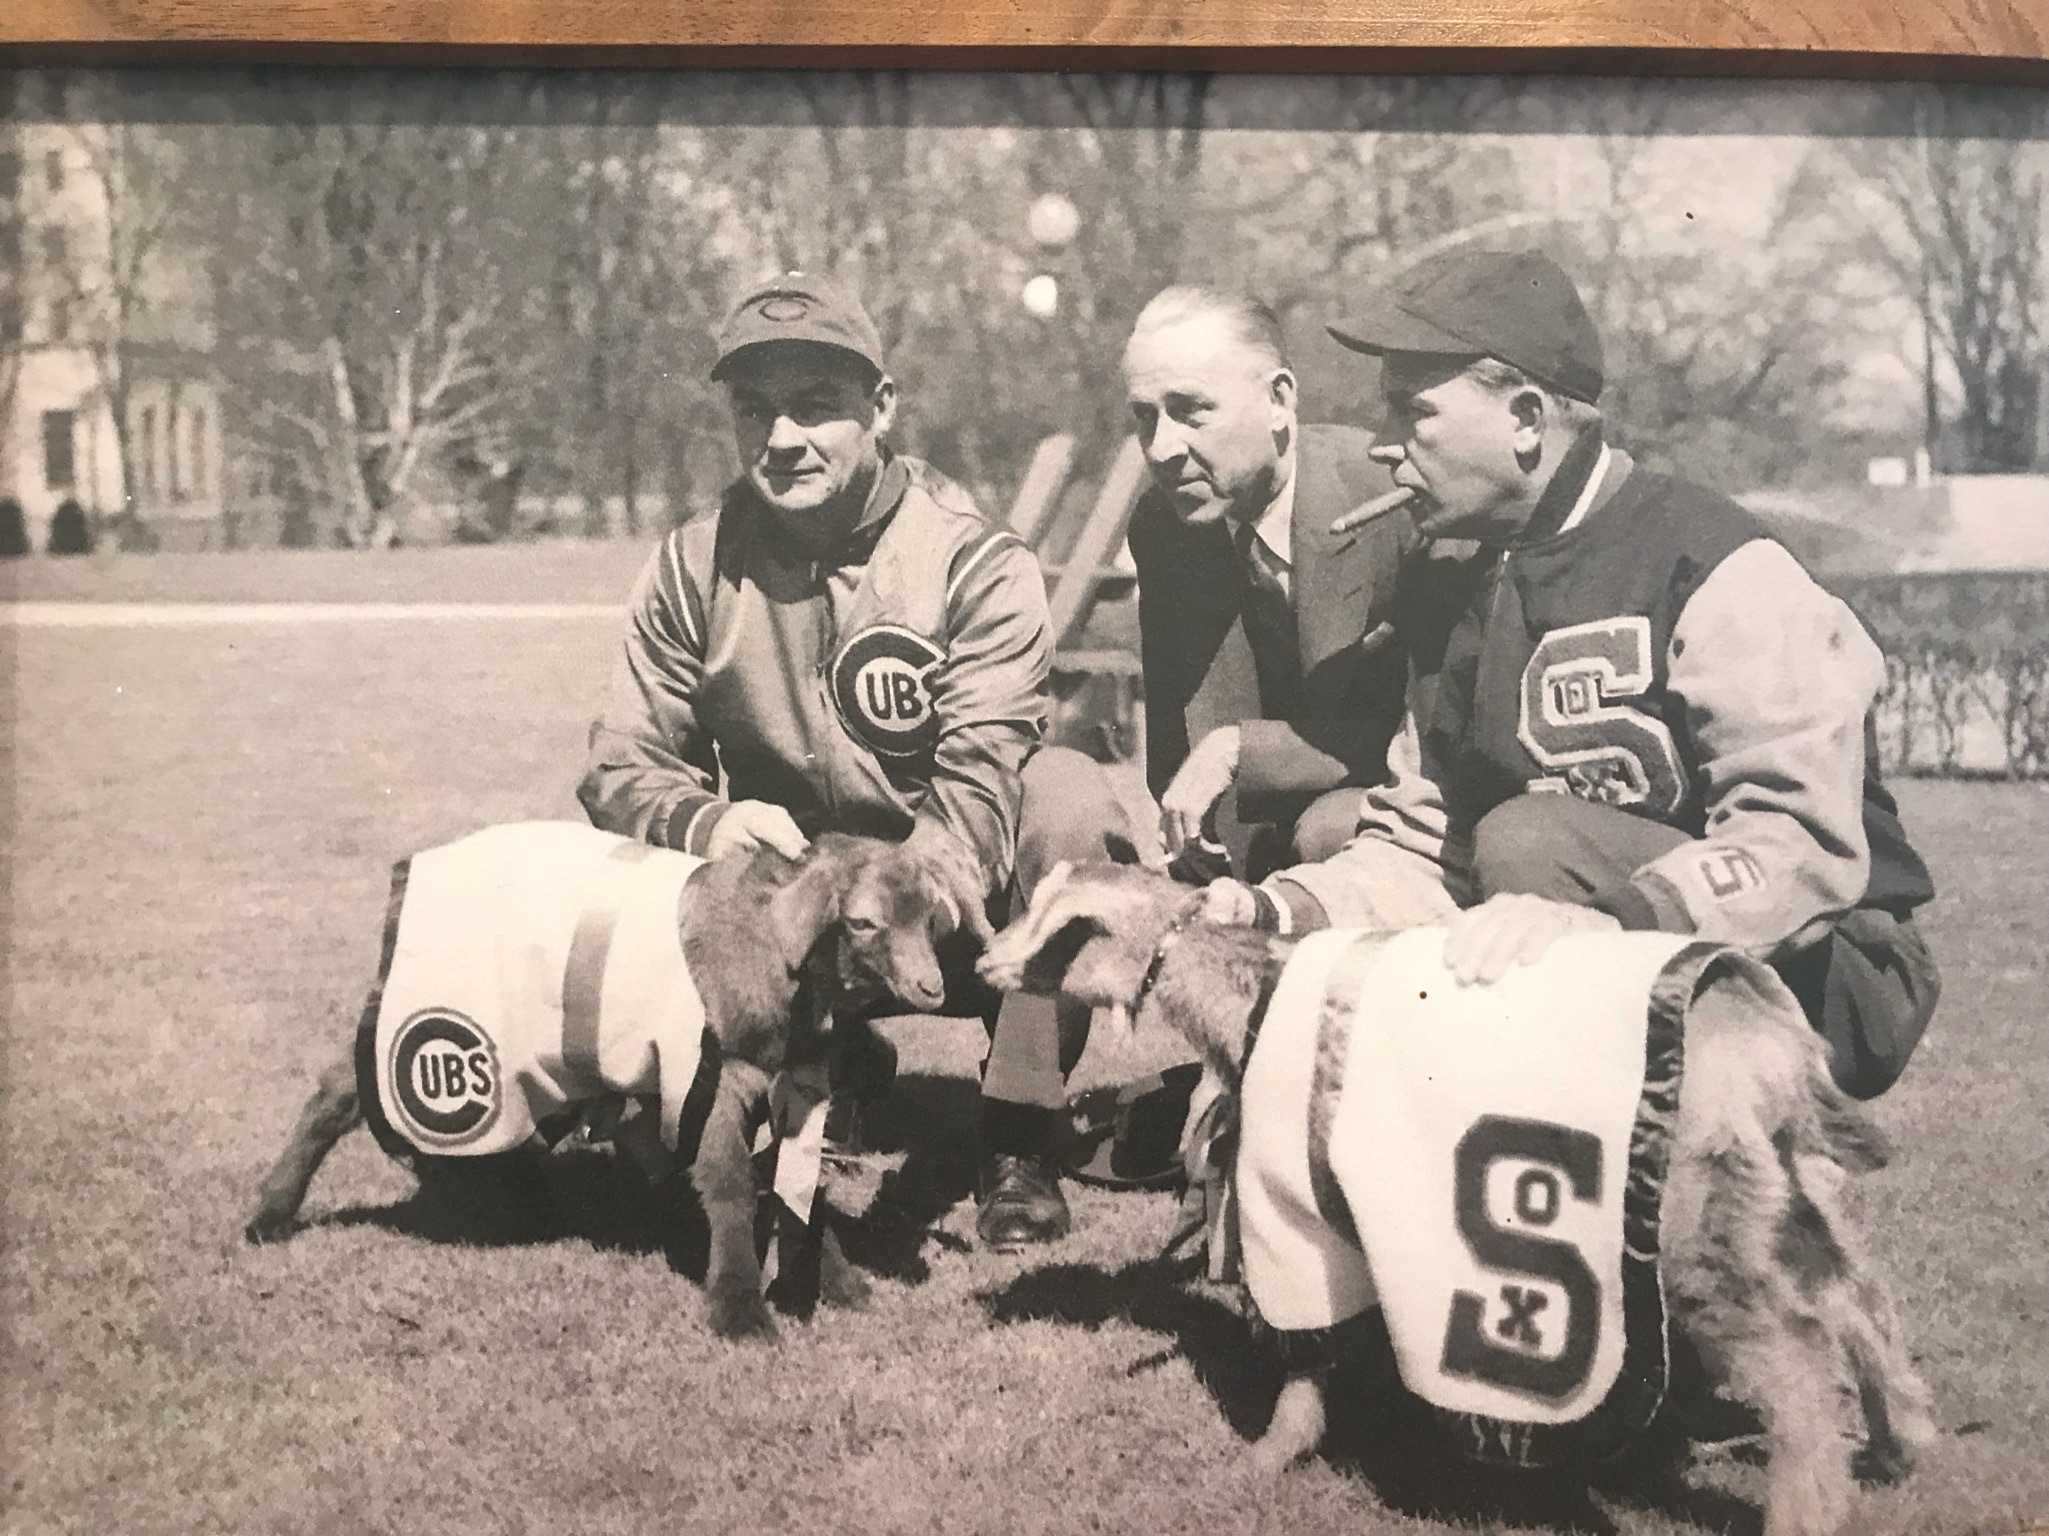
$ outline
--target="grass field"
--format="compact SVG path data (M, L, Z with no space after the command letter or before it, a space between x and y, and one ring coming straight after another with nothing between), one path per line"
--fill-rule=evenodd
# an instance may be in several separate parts
M1447 1476L1429 1444L1367 1405L1346 1414L1329 1459L1268 1485L1233 1459L1264 1423L1278 1380L1241 1319L1214 1297L1175 1289L1145 1263L1170 1225L1167 1197L1079 1192L1076 1236L1046 1254L1006 1258L974 1250L967 1196L977 1029L921 1019L894 1025L906 1073L876 1132L879 1173L849 1194L863 1210L854 1256L878 1277L871 1308L786 1326L781 1347L726 1346L707 1335L687 1251L676 1274L634 1181L597 1153L555 1160L564 1229L541 1239L413 1199L410 1180L361 1136L345 1144L314 1187L307 1228L284 1246L251 1250L237 1235L251 1190L317 1071L345 1039L373 965L390 860L494 819L571 816L583 732L614 638L604 621L485 621L0 632L0 678L12 728L0 1126L3 1530L24 1533L634 1533L666 1531L1286 1533L1570 1528L1635 1533L1756 1532L1757 1469L1725 1454L1697 1457L1676 1480L1616 1475L1594 1489ZM1931 1043L1876 1113L1907 1151L1854 1195L1897 1286L1945 1434L1922 1474L1860 1503L1853 1528L1873 1532L2009 1531L2049 1519L2049 1285L2044 1276L2049 1140L2049 795L2034 786L1914 783L1900 793L1944 893L1928 922L1948 983ZM97 589L86 565L16 567L19 596L611 599L632 573L635 550L109 560ZM1133 1061L1097 1053L1083 1075L1113 1078Z

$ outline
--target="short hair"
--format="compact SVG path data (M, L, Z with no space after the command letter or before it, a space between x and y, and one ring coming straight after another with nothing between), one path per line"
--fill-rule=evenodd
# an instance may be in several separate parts
M1286 349L1282 322L1271 307L1248 294L1200 285L1181 284L1166 287L1144 306L1134 323L1132 335L1210 314L1223 318L1243 345L1265 357L1276 368L1293 371Z
M1519 367L1490 356L1480 356L1468 363L1464 372L1483 387L1498 394L1506 394L1527 388L1538 391L1575 436L1602 422L1602 412L1597 404L1577 398L1535 377Z

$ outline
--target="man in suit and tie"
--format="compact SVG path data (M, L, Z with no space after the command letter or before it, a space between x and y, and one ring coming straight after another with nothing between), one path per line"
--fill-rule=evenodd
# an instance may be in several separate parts
M1162 835L1177 873L1194 881L1229 875L1252 882L1296 862L1324 858L1351 841L1365 788L1383 780L1389 739L1400 725L1406 669L1389 627L1397 566L1415 540L1406 513L1396 510L1333 534L1332 523L1372 501L1399 502L1386 471L1369 458L1371 434L1348 426L1298 424L1296 384L1275 314L1249 296L1179 285L1161 292L1141 311L1122 359L1130 403L1152 480L1131 518L1129 542L1138 577L1149 784L1162 805Z

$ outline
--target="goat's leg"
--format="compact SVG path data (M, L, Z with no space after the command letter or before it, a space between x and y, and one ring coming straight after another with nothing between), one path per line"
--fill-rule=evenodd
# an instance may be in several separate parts
M1857 1400L1867 1434L1863 1469L1876 1480L1896 1483L1911 1471L1916 1455L1936 1439L1928 1392L1901 1339L1897 1316L1888 1288L1840 1209L1841 1168L1824 1157L1796 1156L1792 1164L1794 1184L1809 1202L1825 1244L1838 1261L1818 1286L1817 1303L1856 1386Z
M774 1337L777 1330L762 1294L761 1272L754 1244L757 1186L746 1137L747 1108L766 1091L766 1079L744 1063L728 1059L722 1068L718 1091L704 1127L690 1175L707 1220L710 1240L706 1284L711 1329L723 1338Z
M1807 1203L1795 1201L1786 1169L1769 1144L1748 1143L1707 1161L1708 1191L1698 1227L1671 1253L1668 1278L1676 1315L1694 1338L1703 1358L1721 1367L1729 1395L1753 1409L1763 1421L1768 1459L1764 1536L1829 1536L1846 1516L1855 1487L1850 1465L1857 1438L1849 1423L1855 1391L1842 1353L1788 1250Z
M822 1217L819 1290L820 1300L830 1307L855 1308L865 1305L871 1295L870 1283L847 1259L829 1212Z
M1330 1369L1326 1368L1290 1374L1281 1388L1268 1428L1247 1454L1253 1469L1265 1475L1276 1475L1290 1466L1311 1456L1322 1442L1326 1428L1326 1388Z
M256 1208L244 1229L245 1239L256 1244L288 1237L311 1182L322 1162L341 1138L362 1122L353 1053L332 1064L323 1074L295 1124L280 1155L260 1184Z
M549 1153L539 1142L531 1140L494 1159L494 1173L518 1218L544 1230L555 1228L560 1218L547 1181Z

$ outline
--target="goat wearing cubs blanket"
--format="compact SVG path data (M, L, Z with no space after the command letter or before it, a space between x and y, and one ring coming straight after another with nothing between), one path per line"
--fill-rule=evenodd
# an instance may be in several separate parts
M352 1049L325 1072L261 1187L245 1235L256 1243L289 1236L310 1182L333 1145L367 1118L383 1147L426 1178L491 1167L531 1199L541 1190L535 1160L569 1133L614 1140L655 1178L687 1170L711 1229L707 1287L712 1330L724 1336L773 1335L755 1248L756 1189L748 1135L777 1090L793 1107L780 1131L807 1127L813 1153L822 1137L824 1060L838 1046L832 1011L858 1018L863 1005L891 995L913 1006L936 1006L942 986L934 944L963 919L941 876L903 844L835 834L818 838L798 861L767 849L710 863L575 823L525 823L489 828L398 865L382 968ZM819 1218L797 1252L817 1262L820 1299L849 1306L862 1300L866 1284L847 1264L815 1194L816 1158L798 1181L787 1135L778 1157L777 1190L795 1211Z
M1313 1451L1323 1436L1332 1329L1378 1303L1404 1380L1478 1456L1525 1465L1605 1455L1624 1446L1664 1399L1668 1322L1682 1331L1727 1392L1762 1416L1769 1455L1766 1536L1826 1536L1847 1513L1860 1444L1880 1470L1898 1476L1933 1430L1885 1288L1860 1250L1837 1199L1845 1173L1883 1165L1883 1139L1831 1082L1822 1044L1771 971L1729 950L1657 934L1578 933L1490 987L1461 987L1443 965L1444 929L1316 934L1298 943L1196 921L1204 896L1144 869L1057 869L987 951L982 972L993 985L1058 995L1166 1024L1187 1038L1238 1121L1229 1184L1250 1296L1281 1341L1290 1374L1254 1459L1275 1470Z

